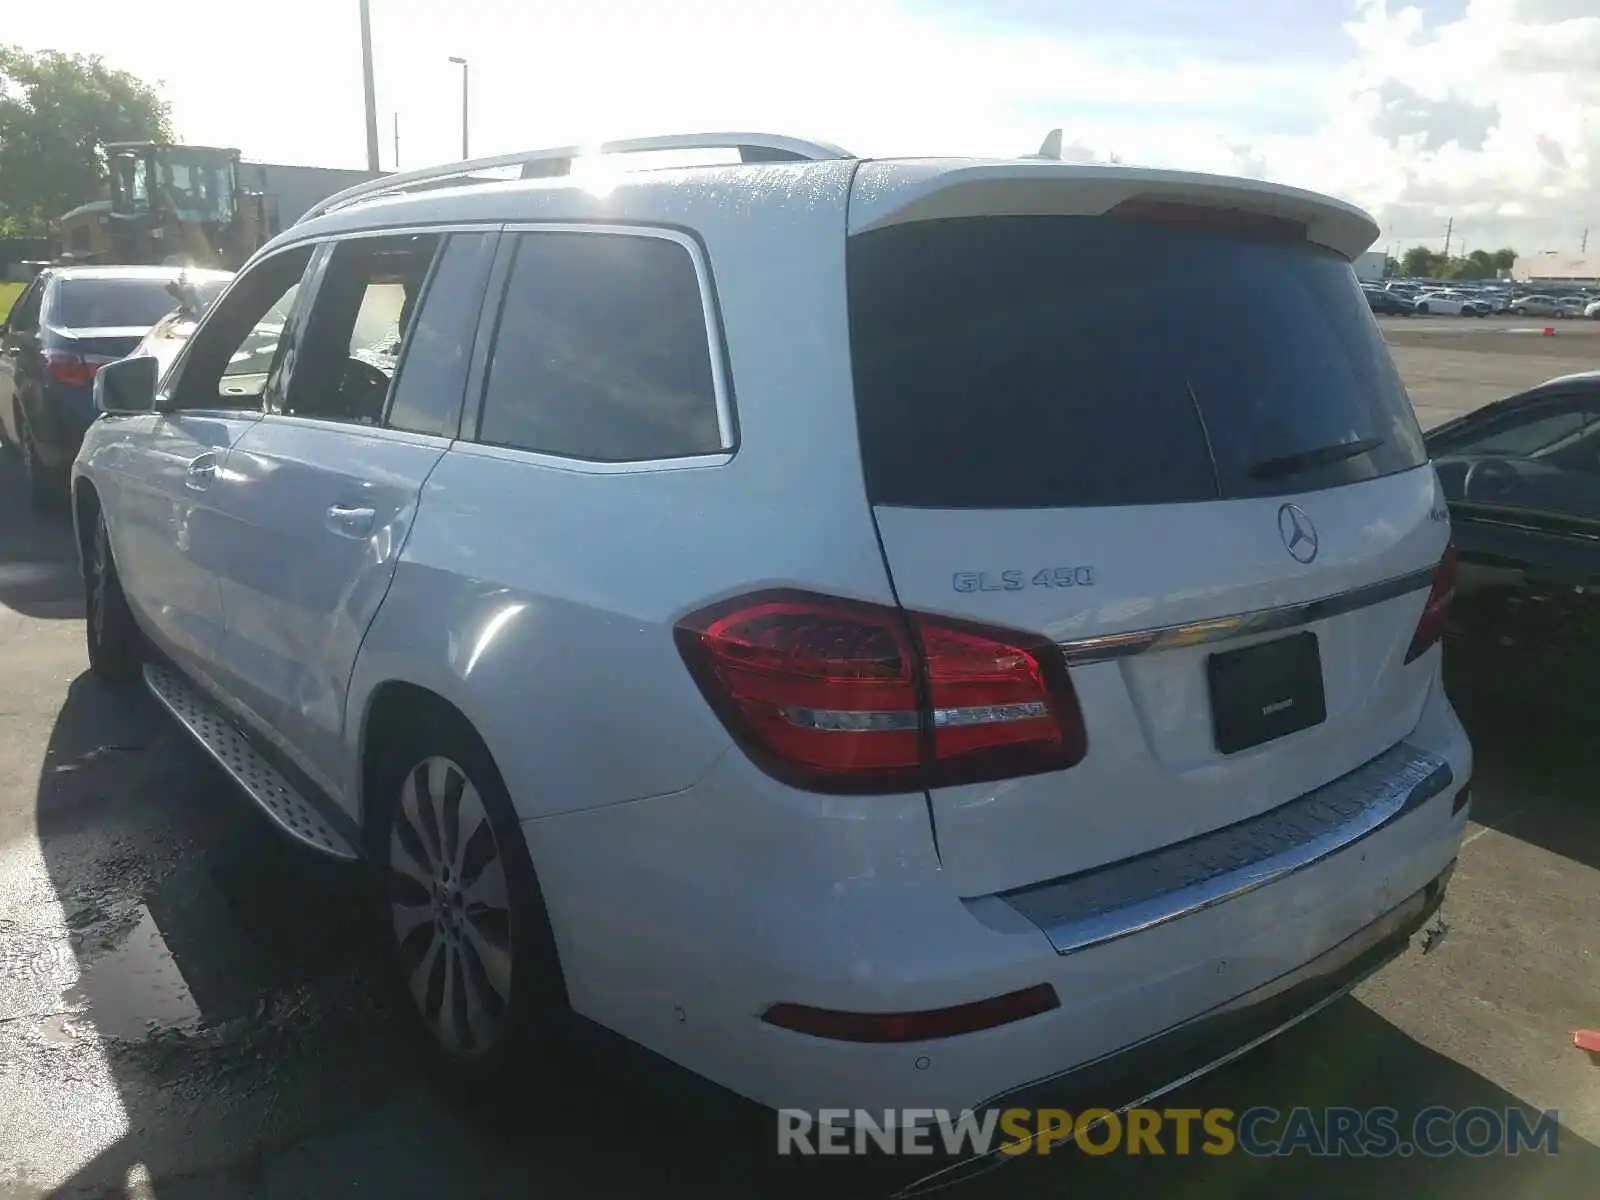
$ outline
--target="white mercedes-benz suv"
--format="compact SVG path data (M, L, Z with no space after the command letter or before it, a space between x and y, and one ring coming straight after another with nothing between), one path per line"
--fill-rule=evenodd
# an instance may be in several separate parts
M862 160L834 147L763 135L717 135L541 151L389 177L336 196L276 239L242 270L169 363L136 357L98 372L99 409L72 473L93 670L108 680L139 679L282 829L319 853L366 861L380 882L397 971L439 1060L471 1075L548 1045L574 1011L763 1105L817 1109L976 1108L1029 1087L1089 1091L1110 1107L1149 1097L1310 1014L1399 952L1440 902L1466 820L1472 750L1441 686L1439 641L1455 573L1447 511L1410 404L1349 265L1377 233L1364 212L1316 194L1232 177L1033 160ZM682 167L653 152L726 148L733 162Z

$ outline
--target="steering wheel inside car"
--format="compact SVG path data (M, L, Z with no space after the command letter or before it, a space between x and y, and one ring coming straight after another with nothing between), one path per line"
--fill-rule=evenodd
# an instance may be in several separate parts
M372 364L357 358L348 358L346 362L339 382L335 406L340 417L359 423L378 424L390 383L389 376Z
M1509 501L1522 491L1522 476L1508 460L1496 458L1484 458L1474 461L1468 468L1462 485L1463 499L1492 503Z

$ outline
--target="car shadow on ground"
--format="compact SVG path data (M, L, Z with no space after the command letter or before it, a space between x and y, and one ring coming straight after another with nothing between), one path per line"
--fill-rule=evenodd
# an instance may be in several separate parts
M80 618L83 613L83 597L71 520L63 489L60 506L45 512L33 512L29 508L21 466L14 446L0 441L0 533L0 605L30 617L46 619Z
M1512 627L1513 621L1482 613L1482 637L1449 641L1446 646L1446 678L1450 696L1473 739L1476 753L1473 818L1478 822L1600 871L1600 760L1600 736L1596 736L1596 711L1600 696L1600 598L1589 597L1582 619L1586 627L1579 633L1572 618L1564 621L1559 641L1532 645L1525 638L1488 637L1488 631Z
M139 687L111 688L84 674L73 681L52 728L37 780L36 822L45 868L77 961L58 1035L25 1043L0 1073L4 1088L32 1088L45 1119L111 1132L50 1196L134 1195L162 1200L379 1196L387 1200L548 1196L875 1196L915 1174L914 1166L869 1175L844 1163L778 1159L771 1117L590 1030L550 1069L521 1076L509 1088L451 1095L424 1078L383 973L360 872L306 856L277 835ZM1085 1155L1072 1149L1018 1163L945 1192L954 1199L1055 1195L1070 1187L1185 1197L1363 1196L1380 1192L1439 1199L1593 1196L1600 1187L1600 1151L1563 1129L1557 1155L1354 1158ZM1397 1108L1402 1129L1425 1106L1509 1108L1517 1102L1491 1081L1424 1046L1355 1000L1345 1000L1241 1061L1160 1101L1163 1108L1341 1105ZM1503 697L1520 692L1493 678L1473 692L1470 670L1463 706L1477 741L1479 772L1551 771L1551 796L1516 816L1512 836L1557 840L1573 856L1557 786L1594 763ZM65 539L60 525L26 515L0 525L0 563ZM1536 736L1562 743L1554 760L1523 749ZM1546 691L1537 677L1518 684L1531 696Z

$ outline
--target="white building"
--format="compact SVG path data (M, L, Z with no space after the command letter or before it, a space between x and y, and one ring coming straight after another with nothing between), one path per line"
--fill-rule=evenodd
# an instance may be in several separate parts
M1352 265L1358 278L1364 282L1375 282L1384 279L1387 257L1385 251L1369 251L1358 256Z
M1512 268L1512 278L1521 282L1538 281L1557 281L1579 283L1600 282L1600 253L1587 254L1580 252L1549 251L1530 255L1519 255Z

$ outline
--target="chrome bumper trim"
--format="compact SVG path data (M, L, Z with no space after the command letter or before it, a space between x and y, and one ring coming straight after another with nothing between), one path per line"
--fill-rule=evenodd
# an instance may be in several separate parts
M1370 607L1431 586L1434 571L1431 567L1311 601L1162 627L1065 640L1058 644L1069 666L1080 666L1156 651L1204 644L1300 626Z
M1402 743L1353 771L1259 816L1115 864L1001 894L1001 898L1043 931L1061 955L1119 939L1192 914L1271 883L1338 853L1447 790L1455 778L1447 761L1436 755Z

